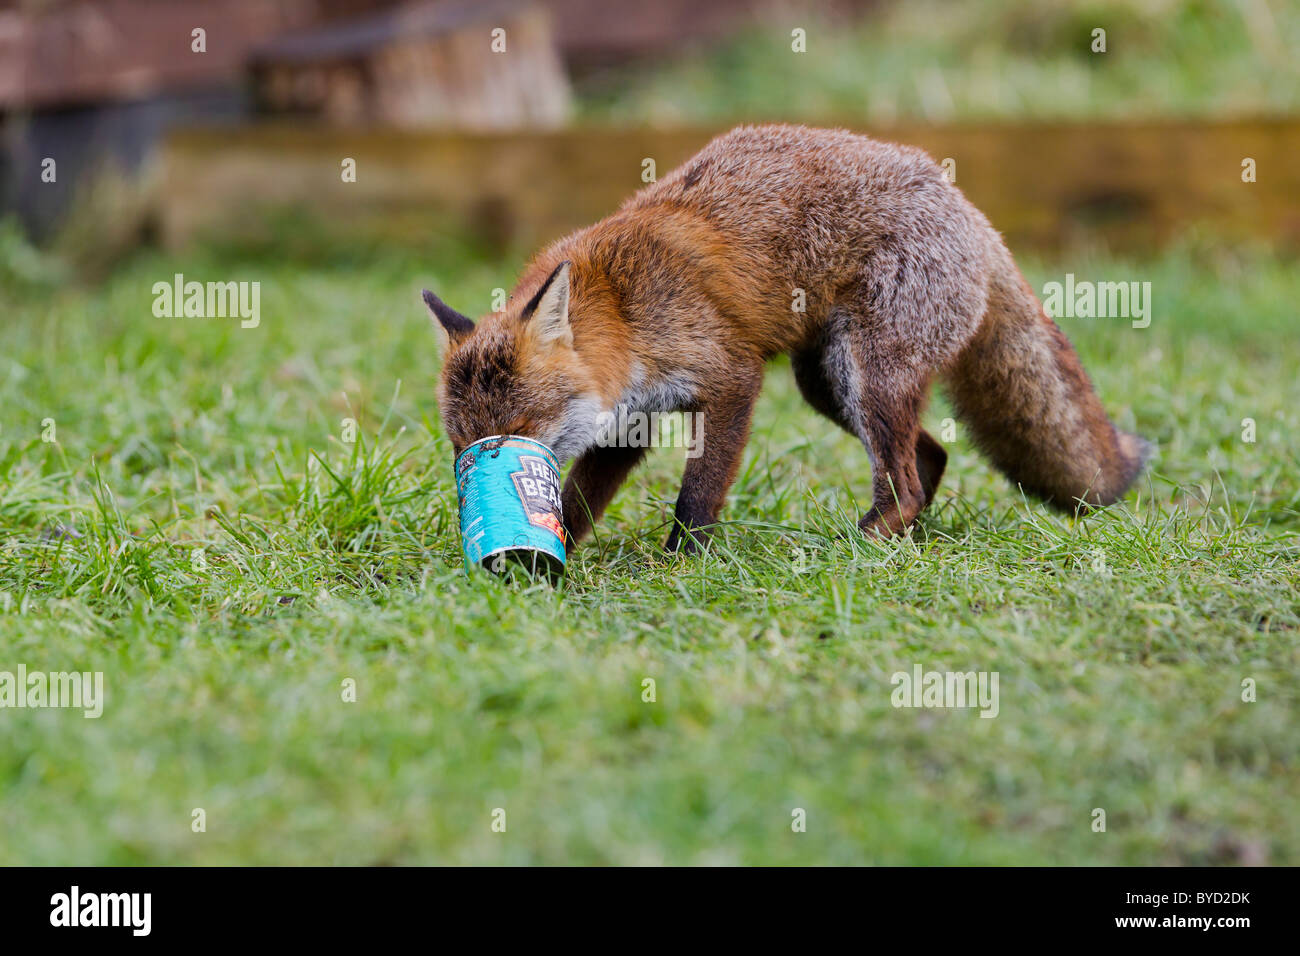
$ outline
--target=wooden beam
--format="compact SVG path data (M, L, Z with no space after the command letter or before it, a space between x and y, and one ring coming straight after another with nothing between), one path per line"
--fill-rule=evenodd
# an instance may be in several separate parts
M661 176L686 159L722 129L593 129L483 134L367 132L270 125L227 130L175 131L164 144L160 198L163 236L170 246L182 245L201 235L255 233L266 209L289 206L340 230L377 229L398 241L434 231L485 232L500 241L533 246L606 215L641 185L645 160L652 160ZM1168 242L1199 225L1227 239L1255 238L1300 245L1300 120L1260 119L1218 122L1169 121L1141 123L902 125L861 130L879 138L919 145L938 160L953 160L957 183L1015 246L1055 247L1081 241L1099 241L1119 250L1139 250ZM357 181L343 183L339 167L345 156L357 160ZM1242 182L1242 162L1255 161L1257 182Z

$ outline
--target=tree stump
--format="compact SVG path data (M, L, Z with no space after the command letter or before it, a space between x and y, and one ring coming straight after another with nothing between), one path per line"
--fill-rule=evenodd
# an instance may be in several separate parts
M257 50L251 61L258 106L269 114L310 116L334 125L350 126L371 124L403 128L452 128L474 130L557 127L567 119L570 106L569 84L554 41L549 14L541 7L519 0L445 0L411 4L383 14L281 38Z

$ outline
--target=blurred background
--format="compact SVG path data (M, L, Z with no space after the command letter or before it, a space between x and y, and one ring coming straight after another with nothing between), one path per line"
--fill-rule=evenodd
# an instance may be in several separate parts
M920 145L950 162L958 182L1018 249L1078 244L1144 250L1200 228L1220 237L1253 237L1289 246L1300 236L1300 129L1292 118L1300 98L1300 4L1278 0L848 0L811 4L734 0L420 0L3 0L0 4L0 206L9 279L35 263L31 242L92 279L141 244L180 250L195 242L248 243L310 258L341 236L357 250L372 242L434 252L451 235L494 255L524 249L605 214L641 183L646 158L665 173L715 133L741 121L781 119L851 127ZM345 158L355 162L355 182L340 175ZM1254 181L1242 189L1247 159Z

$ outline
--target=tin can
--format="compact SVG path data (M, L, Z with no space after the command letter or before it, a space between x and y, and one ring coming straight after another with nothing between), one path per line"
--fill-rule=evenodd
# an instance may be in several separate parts
M565 557L565 533L562 516L559 462L548 447L532 439L511 435L499 435L482 439L465 448L454 462L463 552L466 572L477 566L499 574L514 564L553 578L563 572Z

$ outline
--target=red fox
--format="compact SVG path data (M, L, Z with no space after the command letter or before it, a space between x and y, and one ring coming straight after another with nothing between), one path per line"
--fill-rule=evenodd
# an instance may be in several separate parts
M1025 282L1000 236L924 151L842 131L771 125L739 128L715 139L682 167L633 195L612 216L554 242L528 265L506 308L474 323L425 290L423 296L442 334L444 355L437 401L455 452L486 435L519 434L550 445L562 463L573 458L562 499L569 548L589 531L646 449L598 445L598 420L617 408L645 412L691 411L704 416L703 451L687 460L667 549L692 551L704 544L738 470L767 359L789 353L797 385L810 406L862 441L874 475L871 505L858 524L868 535L898 535L930 504L947 461L945 449L919 425L930 381L942 379L954 408L990 461L1023 489L1064 510L1111 504L1125 493L1142 469L1148 445L1110 422L1071 345Z

